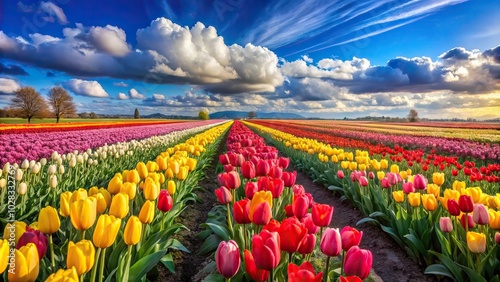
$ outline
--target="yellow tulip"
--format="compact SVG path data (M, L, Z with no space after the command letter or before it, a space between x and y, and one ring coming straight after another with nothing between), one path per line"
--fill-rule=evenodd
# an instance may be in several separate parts
M407 179L408 175L406 171L400 171L399 173L402 179L405 180Z
M148 171L147 167L144 162L140 162L136 164L136 169L139 174L139 176L141 179L145 179L147 177Z
M408 168L406 171L406 172L408 176L412 175L412 170Z
M178 174L180 168L180 164L176 161L172 161L168 163L168 169L170 169L173 173L174 175Z
M404 202L405 197L404 196L404 192L400 190L398 191L393 191L392 193L394 200L398 203L400 203Z
M34 221L36 222L32 222L29 226L31 228L35 230L39 230L38 225L38 221Z
M339 161L338 157L336 156L338 155L334 155L332 156L331 157L331 161L334 163L338 163Z
M260 203L264 202L268 202L270 207L272 208L273 199L272 197L272 193L269 191L260 191L255 193L251 201L250 206L249 217L252 221L253 219L253 215L255 211L255 209Z
M383 171L377 171L377 177L379 181L382 180L385 176L385 172Z
M148 161L147 165L146 163L146 167L148 171L149 172L156 172L159 168L158 164L156 162Z
M93 242L96 247L101 248L108 248L113 244L120 229L121 223L121 219L116 217L112 215L102 214L104 215L100 215L93 233Z
M388 161L386 159L382 159L381 161L380 159L380 165L381 169L387 169L388 167Z
M59 214L64 217L68 217L70 214L70 200L72 193L68 191L64 192L65 193L60 194L60 207Z
M377 171L377 172L380 171L381 167L380 162L376 161L378 160L372 159L370 162L371 165L373 169Z
M68 269L74 267L79 277L80 276L87 272L91 270L94 265L95 254L95 250L94 246L91 241L87 240L81 240L75 244L70 240L68 247L66 265Z
M426 194L422 195L422 203L424 207L427 211L432 211L436 210L437 206L437 201L435 196L433 195L435 194Z
M8 240L4 239L1 239L0 242L0 274L1 274L6 270L8 263L9 259L10 249Z
M166 181L165 175L162 173L157 174L159 175L159 183L162 184Z
M469 231L466 236L467 244L468 247L471 252L476 253L484 253L486 249L486 235L482 233L473 232Z
M440 186L439 186L435 184L428 184L427 187L427 194L433 194L436 198L440 196Z
M16 263L10 265L8 273L8 281L14 282L18 281L29 282L35 281L38 276L39 272L39 260L38 251L34 243L29 243L18 250L14 250L14 262Z
M174 195L176 191L176 185L175 181L171 180L169 180L167 184L167 191L168 191L170 195Z
M187 166L181 166L178 173L177 172L176 178L181 181L186 179L188 175L189 169L189 167Z
M147 174L149 175L148 176L146 176L152 178L155 182L159 182L160 178L160 175L156 173L152 172Z
M453 199L457 201L458 203L458 200L461 194L459 191L450 189L445 189L444 193L444 197L446 200L451 199Z
M399 173L400 170L398 165L396 164L392 164L390 168L390 172L393 173Z
M123 193L128 195L129 196L129 200L133 200L134 199L136 195L137 187L135 183L131 182L124 182L120 190L120 193Z
M363 171L366 170L366 165L364 164L359 164L358 166L359 170Z
M96 186L92 186L88 191L88 196L91 197L89 196L93 196L98 193L99 193L99 188Z
M159 170L162 170L163 171L167 169L167 163L165 158L160 155L161 156L157 156L156 161L157 165L158 163Z
M60 269L55 273L50 275L45 282L78 282L79 280L78 274L75 267L71 267L71 268L66 270L62 269Z
M60 227L60 220L56 209L50 206L41 209L38 218L38 228L42 233L47 234L52 234L58 231Z
M110 206L112 197L111 196L111 195L108 190L104 189L105 188L101 188L100 187L99 192L104 198L106 202L106 206Z
M493 209L499 209L500 207L500 197L496 196L489 196L488 199L488 207L492 208Z
M434 172L432 177L433 179L433 183L439 186L440 186L444 183L445 179L444 173L436 172Z
M155 201L158 196L160 192L160 187L158 187L153 179L148 177L145 181L143 190L144 196L147 200Z
M148 224L152 222L154 218L155 212L155 205L154 201L152 201L146 200L143 205L140 211L139 216L140 221L144 224Z
M87 190L83 189L84 188L80 188L76 190L72 192L72 194L69 202L70 206L75 202L79 200L87 198L88 196Z
M465 189L465 194L471 196L472 199L475 204L479 203L482 197L482 190L478 187L470 187Z
M463 193L463 191L466 187L466 185L465 181L461 181L455 180L452 185L452 188L455 190L460 191L458 192Z
M421 200L420 193L409 193L408 196L408 201L412 207L416 207L420 206Z
M141 178L139 173L135 168L134 170L130 170L127 175L127 182L132 182L136 184L138 184L141 180Z
M109 193L114 195L120 192L121 187L123 183L122 184L122 179L121 174L117 173L111 180L108 184L107 189L109 192Z
M27 224L21 221L16 221L12 223L7 223L4 230L4 234L3 238L8 240L11 238L15 238L15 242L17 246L17 244L19 239L26 230Z
M125 244L129 245L135 245L140 241L142 230L142 224L138 217L134 216L131 216L128 220L124 230L123 236Z
M357 169L357 165L359 165L355 162L349 162L349 164L348 169L351 170L355 170Z
M121 219L125 217L129 212L129 199L127 194L121 193L117 193L112 199L110 207L108 212L109 214Z
M85 230L91 227L94 223L96 219L96 200L93 198L87 198L85 199L79 200L75 202L71 205L70 213L70 217L72 224L76 229L81 230Z
M349 167L349 163L351 162L346 161L342 161L341 164L342 169L346 169Z
M489 224L491 228L496 230L500 230L500 211L495 211L491 209L488 210L490 211L488 211L490 219Z
M90 196L90 198L94 198L96 202L96 215L100 215L101 214L106 210L107 206L106 201L104 197L101 193L99 193L92 196Z
M193 171L196 168L197 164L197 159L192 158L188 158L186 162L186 164L189 168L189 171Z

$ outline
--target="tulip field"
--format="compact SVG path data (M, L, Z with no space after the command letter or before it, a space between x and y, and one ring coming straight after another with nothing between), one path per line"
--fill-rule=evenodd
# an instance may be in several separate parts
M363 240L372 235L360 230L365 225L375 226L404 251L409 263L420 265L422 271L432 279L447 281L500 281L500 127L495 124L418 123L414 124L295 120L251 120L241 121L214 120L202 121L155 121L95 123L76 123L52 125L8 125L0 127L0 233L0 276L3 281L160 281L154 273L165 270L164 277L177 270L179 252L207 259L200 272L204 281L371 281L376 273L374 256L378 250L363 247ZM181 232L190 232L182 221L188 208L196 209L203 200L196 193L207 189L218 202L208 203L210 210L198 224L200 232L193 235L199 242L195 249L188 249L182 244ZM355 225L336 226L335 206L313 196L310 189L323 189L365 214ZM202 179L212 178L218 188L204 187ZM298 171L305 172L310 179L298 181ZM216 174L206 173L209 166L215 166ZM312 181L321 184L321 188L311 187Z

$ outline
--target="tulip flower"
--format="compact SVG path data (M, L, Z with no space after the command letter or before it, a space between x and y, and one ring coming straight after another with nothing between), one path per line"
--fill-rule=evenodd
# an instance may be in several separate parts
M447 202L447 207L450 214L450 215L454 216L458 216L461 213L459 205L457 201L453 199L448 199Z
M358 246L361 240L363 233L362 231L358 231L358 230L354 228L349 226L345 226L340 232L341 236L341 242L342 248L344 251L348 251L352 246Z
M159 196L160 192L160 188L152 178L148 177L145 179L143 191L145 199L153 201Z
M327 227L330 223L332 219L334 210L334 207L326 204L320 204L314 203L311 210L312 219L315 225L319 226L320 227Z
M389 189L387 188L391 188L392 184L391 186L391 183L388 178L385 177L381 179L381 184L382 188Z
M473 219L476 224L483 225L488 224L490 219L489 218L488 210L487 209L484 205L480 204L476 204L474 205L473 214Z
M33 228L27 228L26 232L23 233L20 237L18 242L16 246L18 249L29 244L29 243L33 243L36 246L38 255L39 255L39 259L42 259L46 252L48 243L48 239L47 238L41 231L32 229Z
M290 164L290 160L289 158L281 157L278 160L278 164L281 168L285 169L288 168L289 164Z
M284 183L284 186L287 187L291 187L295 184L296 180L296 178L297 172L295 171L291 172L283 172L282 178Z
M486 235L482 233L472 232L468 231L466 235L467 246L470 251L474 253L484 253L486 249Z
M243 161L241 168L241 172L244 178L247 179L251 179L255 177L256 175L256 169L254 164L250 161L245 161L244 163Z
M284 207L284 208L286 216L286 217L290 217L294 216L292 204L289 204Z
M291 282L318 282L322 281L322 279L323 273L321 272L317 274L315 274L314 268L310 262L306 261L301 264L300 267L293 263L289 263L287 271L288 275L288 281Z
M96 219L96 204L95 199L89 198L84 199L76 201L71 206L70 213L70 217L73 227L81 231L85 230L91 227L94 223ZM127 205L128 207L128 202Z
M467 195L461 195L459 198L458 202L460 210L464 213L468 213L473 212L474 206L473 201L471 196Z
M405 198L404 195L404 191L400 191L402 190L398 191L393 191L392 194L393 198L397 203L401 203L404 202Z
M461 181L455 180L452 185L453 190L459 191L461 194L463 189L464 190L466 188L466 184L465 181Z
M290 217L283 220L281 224L278 232L280 235L280 240L281 250L290 253L290 255L298 250L300 244L304 237L307 233L307 229L298 219L294 217Z
M263 225L267 224L270 220L272 216L272 193L268 191L258 191L254 196L250 204L250 208L249 217L252 222L259 225Z
M102 214L104 215L100 215L93 233L93 242L96 247L103 249L110 247L113 244L120 229L121 223L121 219L116 217L112 215Z
M24 222L20 221L16 221L11 223L7 223L4 230L4 234L3 238L9 240L12 238L15 238L15 242L17 246L20 237L25 233L27 228L27 224Z
M14 251L14 263L10 265L8 273L8 281L14 282L19 281L33 282L37 279L39 272L39 255L36 246L32 243L30 243L17 250Z
M245 191L245 196L249 199L251 200L256 192L259 191L257 182L247 182L244 189Z
M315 224L313 220L312 215L311 213L307 213L301 220L301 224L302 222L306 228L308 233L311 234L316 234L320 229L320 227Z
M140 220L143 224L148 224L152 222L154 218L155 214L155 206L154 201L152 201L146 200L143 205L139 213L139 216L138 216Z
M99 193L89 197L95 199L96 205L96 215L100 215L101 214L105 211L107 207L107 203L105 198L104 198L103 194Z
M422 174L418 174L414 176L413 180L413 184L416 190L422 190L426 189L427 185L427 180Z
M233 216L236 223L241 224L246 224L251 223L251 221L249 217L250 200L248 199L243 199L235 202L233 206Z
M337 172L337 176L339 179L343 179L345 176L343 171L342 170L338 170Z
M444 232L448 233L453 231L453 225L451 219L448 217L441 217L439 223L440 228L442 232Z
M432 177L433 179L433 183L439 186L440 186L444 183L445 177L444 178L444 173L436 172L434 172Z
M163 212L165 212L170 211L173 206L173 201L170 195L169 195L168 191L162 189L158 198L158 202L157 205L159 210Z
M412 207L416 207L420 206L421 201L421 197L420 193L411 193L409 194L408 195L408 201Z
M137 172L138 172L141 179L145 179L146 178L148 174L148 170L146 164L143 162L139 162L138 164L137 162L136 168Z
M109 210L109 214L121 219L125 217L129 212L129 199L127 194L121 193L117 193L112 199L111 204Z
M495 232L494 239L496 244L500 244L500 232Z
M359 181L360 186L363 187L368 187L369 183L367 178L365 176L361 176L358 181Z
M134 169L127 172L126 182L131 182L137 184L141 181L141 178L139 173L138 170Z
M10 253L9 241L5 239L0 239L0 274L2 274L5 270L7 267L9 259L8 257Z
M125 227L123 235L124 240L125 244L130 245L128 246L135 245L140 241L142 230L142 224L138 217L134 216L131 216L128 220Z
M75 244L71 241L69 242L67 254L66 265L68 269L75 267L78 277L90 271L94 265L95 253L95 249L91 241L87 240L81 240Z
M114 195L120 192L121 187L123 183L122 184L122 179L121 174L117 173L110 181L108 184L107 188L110 194Z
M488 213L489 213L489 219L490 217L489 225L492 229L499 230L500 230L500 211L495 211L490 209Z
M257 268L271 271L278 266L281 258L280 237L278 232L271 232L264 230L258 234L253 235L252 240L252 255L255 260L255 264Z
M259 159L256 166L256 175L259 176L266 176L268 175L270 171L270 167L269 163L265 160L261 159Z
M221 204L225 205L233 201L233 198L231 192L224 186L220 186L219 188L215 190L215 193L218 199Z
M268 280L269 275L269 271L262 269L257 268L254 258L252 254L249 250L245 250L244 252L245 264L245 269L246 273L248 273L253 280L257 282L263 282Z
M229 159L228 154L223 154L219 155L219 162L223 165L229 164L230 163Z
M329 257L335 256L339 255L342 249L342 242L340 233L338 228L334 229L335 228L326 228L322 236L320 244L320 248L321 252L322 252Z
M176 192L176 185L175 181L171 180L170 179L167 183L167 191L168 191L170 195L174 195Z
M470 229L475 227L475 223L471 214L462 214L461 218L460 216L460 221L462 225L463 229L464 228L467 232L469 228Z
M119 193L127 194L130 201L134 199L136 195L137 187L135 183L131 182L125 182L121 187Z
M422 197L422 203L424 207L427 211L432 211L436 210L437 206L437 200L433 194L423 194Z
M345 276L340 276L339 278L339 282L362 282L362 279L357 276L349 276L343 277Z
M62 269L60 269L55 273L50 275L45 282L59 282L63 281L68 282L75 282L79 281L78 272L77 274L76 269L77 268L73 267L71 268L66 270Z
M299 246L298 253L303 255L312 253L316 245L316 235L314 234L306 234L302 240Z
M362 279L366 279L369 275L372 265L372 255L371 251L361 249L357 246L354 246L348 250L345 257L344 267L344 271L345 275L350 276L356 275Z
M233 240L227 241L229 242L222 241L219 245L216 251L215 257L217 270L221 275L227 279L233 277L238 271L240 267L241 261L240 256L240 252L237 243Z

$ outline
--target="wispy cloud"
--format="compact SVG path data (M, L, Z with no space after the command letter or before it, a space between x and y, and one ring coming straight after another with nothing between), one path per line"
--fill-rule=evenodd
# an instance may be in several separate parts
M308 0L304 1L296 0L280 0L275 2L257 22L246 35L244 41L273 48L279 48L317 37L327 33L328 37L320 43L300 50L296 50L293 54L308 52L312 52L334 46L370 37L412 23L428 16L445 7L458 4L469 0L415 0L407 1L379 0L357 1L350 0L325 2L321 0Z

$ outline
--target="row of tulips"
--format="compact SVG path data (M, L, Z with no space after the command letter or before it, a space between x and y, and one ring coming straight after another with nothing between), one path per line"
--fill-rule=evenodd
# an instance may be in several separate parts
M8 217L7 193L8 175L9 171L14 170L15 188L18 196L16 210L16 217L21 220L33 221L36 216L37 210L26 207L43 207L47 205L54 205L59 193L67 191L72 191L79 187L98 186L104 186L116 171L132 168L140 161L153 158L163 151L166 147L185 140L192 135L205 130L214 125L208 124L201 126L178 130L162 136L155 136L138 141L134 140L127 142L111 144L81 152L74 151L63 154L53 152L50 159L42 159L38 162L25 160L19 165L16 163L12 165L8 163L4 166L0 178L0 221L5 224L5 221Z
M169 251L173 249L185 250L184 246L170 236L186 227L179 223L174 223L174 219L185 209L187 203L195 199L194 189L203 175L202 170L213 156L217 144L231 123L225 123L209 129L161 152L154 161L138 162L134 169L119 171L108 183L106 188L92 187L88 190L81 188L72 192L66 191L57 195L59 199L54 204L41 208L37 216L37 220L28 225L25 221L16 221L5 226L3 238L0 242L0 270L5 281L111 281L141 281L160 261L169 265L174 262ZM39 209L35 205L31 209Z
M342 229L329 228L334 210L333 206L316 203L311 194L306 192L304 187L295 183L296 171L286 171L290 161L286 158L278 157L278 149L266 145L263 139L252 132L239 122L235 122L230 131L227 143L227 153L219 156L221 174L217 174L221 186L214 191L221 205L215 207L204 225L207 229L198 235L206 240L200 251L208 253L215 251L215 266L217 273L211 274L206 281L216 280L222 276L228 281L232 279L239 281L334 281L360 281L368 277L372 266L372 252L360 248L359 244L363 234L354 228L347 226Z
M20 163L25 159L38 161L43 158L49 158L54 151L64 154L75 150L82 151L92 148L97 148L109 144L147 138L153 136L164 135L172 132L214 123L218 120L212 120L210 121L204 121L177 123L170 123L147 125L131 125L125 128L118 127L101 129L94 129L56 132L34 133L6 133L2 132L0 139L0 165L7 163Z
M368 149L371 154L399 154L403 155L403 151L407 151L406 155L411 152L411 161L420 163L419 158L426 160L423 156L424 151L433 153L436 152L444 155L457 156L470 159L471 158L481 161L496 161L500 160L500 144L490 143L483 144L460 139L435 138L429 137L407 136L388 134L364 132L360 132L353 129L336 129L331 126L325 126L318 129L313 123L301 124L296 124L280 121L267 121L260 120L252 122L270 127L298 136L308 136L301 133L315 134L314 139L322 140L333 146L342 147L364 149ZM455 164L450 159L450 165ZM398 149L402 147L407 150Z
M428 265L426 273L447 276L457 281L499 281L500 270L498 268L500 253L498 245L500 241L500 194L488 195L478 187L466 187L466 182L455 181L451 183L446 181L445 173L435 172L428 176L421 174L412 175L412 171L400 163L391 163L387 160L370 158L367 152L355 151L356 168L349 169L349 164L331 162L329 157L324 158L324 153L312 154L307 150L303 151L296 149L287 143L298 139L282 132L262 126L252 125L255 130L269 135L278 148L290 156L297 166L307 170L312 176L351 202L368 216L357 224L369 222L377 224L416 259ZM317 140L301 140L317 146Z

